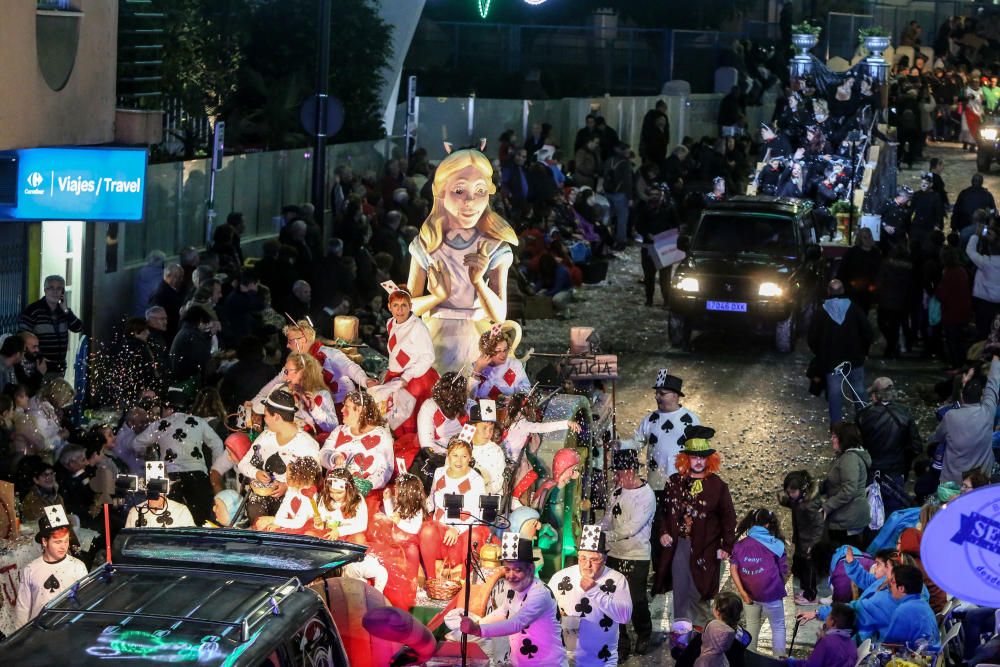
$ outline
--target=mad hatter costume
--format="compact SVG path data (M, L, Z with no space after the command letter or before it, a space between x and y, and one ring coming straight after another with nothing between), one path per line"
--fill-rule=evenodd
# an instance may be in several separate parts
M587 577L584 572L585 565L577 564L559 571L553 575L548 584L560 609L564 641L570 656L578 667L615 667L618 663L618 624L628 623L632 612L632 604L628 581L623 574L608 567L604 561L607 551L604 534L599 525L588 525L583 527L578 547L581 557L600 557L600 565Z
M719 591L721 559L727 558L735 542L736 515L728 486L717 474L721 466L721 458L708 442L715 434L713 429L702 426L689 426L685 431L684 450L677 457L677 473L671 476L666 487L666 511L660 519L657 534L663 547L654 587L654 594L673 591L673 619L684 618L703 626L710 618L708 603Z

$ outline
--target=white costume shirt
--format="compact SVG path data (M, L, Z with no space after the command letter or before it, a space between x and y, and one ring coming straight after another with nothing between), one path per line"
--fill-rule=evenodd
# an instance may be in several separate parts
M381 489L387 485L394 471L394 460L393 439L391 433L387 428L379 426L363 434L356 434L345 424L336 428L327 439L320 453L320 462L327 469L333 468L335 459L339 454L350 460L348 470L353 474L371 481L374 489Z
M303 353L308 353L319 362L323 370L323 379L336 403L341 404L346 396L358 386L366 386L368 377L362 368L351 360L341 351L336 348L314 344L313 347ZM262 405L267 396L277 387L286 381L283 374L280 370L277 375L260 390L252 400L253 406Z
M15 629L22 627L37 616L47 603L62 593L74 583L87 575L86 566L79 560L67 554L63 559L55 563L47 563L41 556L27 564L20 572L20 581L17 589L14 624Z
M413 516L407 519L401 517L396 527L402 531L412 535L418 535L424 520L424 515L423 511L419 511ZM394 500L390 493L383 494L383 503L385 514L390 517L396 512Z
M335 402L330 392L325 389L312 394L307 406L299 406L296 415L296 420L312 428L314 433L329 433L340 424L337 416Z
M285 483L287 466L294 458L311 457L319 462L319 445L313 438L301 430L286 444L280 446L274 432L266 429L253 442L250 448L237 466L237 470L245 477L255 481L258 470L269 473L278 481Z
M480 512L479 499L485 490L483 479L475 470L470 470L460 478L452 478L446 474L446 466L441 466L435 471L431 487L431 494L428 500L429 504L428 510L433 520L454 528L461 533L465 532L474 521L473 516L478 516ZM446 515L445 502L445 494L463 494L463 507L460 519L448 519Z
M481 445L473 445L473 457L475 461L475 467L480 473L484 480L486 494L497 495L502 493L504 482L504 474L506 466L506 459L500 446L490 441Z
M558 420L547 422L531 422L521 417L516 420L508 429L502 440L502 444L509 458L513 461L517 461L529 435L555 432L568 429L568 420Z
M528 393L531 389L531 384L524 370L522 363L510 354L505 362L496 366L487 365L480 373L481 378L476 378L473 384L473 396L477 399L496 399L502 395L511 395L517 393Z
M317 501L315 486L307 489L295 489L289 488L284 495L274 518L274 525L280 528L293 531L305 530L313 527L313 520L317 513L314 509L313 503Z
M679 442L687 425L697 425L701 422L696 414L682 406L671 412L654 411L645 417L635 432L635 442L648 446L648 450L644 445L641 450L645 453L648 469L648 482L655 491L662 491L669 477L676 472L675 458L682 448Z
M628 583L624 575L606 566L595 580L596 584L587 592L580 585L581 576L579 567L575 565L556 572L547 584L555 597L560 610L564 641L570 658L575 658L575 664L579 667L618 666L618 656L619 624L629 623L632 611L632 603Z
M320 516L328 526L333 522L338 522L337 529L341 538L351 535L366 532L368 525L368 509L364 499L361 499L357 506L353 517L345 518L340 503L332 502L333 509L327 509L326 504L319 498L317 503Z
M148 447L155 444L159 449L160 457L165 463L166 473L195 472L208 473L202 450L202 444L208 445L215 461L226 457L223 443L213 428L202 418L175 411L168 417L152 423L141 433L137 435L133 442L135 447Z
M451 439L460 433L463 425L467 420L464 415L457 419L450 419L445 416L436 403L433 398L428 398L422 405L418 413L417 420L418 439L421 447L430 449L433 453L446 454L447 446Z
M430 370L435 360L433 344L429 331L421 318L411 315L408 320L398 325L393 317L387 324L388 339L387 346L389 361L387 370L398 375L407 382L422 376Z
M481 635L486 638L508 636L510 648L510 661L516 667L535 665L547 667L568 667L567 653L562 641L562 631L558 615L558 607L551 590L540 580L536 578L524 593L508 591L508 596L495 611L479 620Z
M610 500L611 506L604 516L601 525L606 534L610 556L621 560L647 560L651 559L650 537L656 506L654 490L647 483L643 483L640 487L633 489L616 488Z
M172 528L183 527L196 527L193 518L187 506L182 503L167 498L167 505L161 509L150 508L147 501L143 501L130 509L126 519L125 528L137 527L141 509L142 513L143 527L168 527Z

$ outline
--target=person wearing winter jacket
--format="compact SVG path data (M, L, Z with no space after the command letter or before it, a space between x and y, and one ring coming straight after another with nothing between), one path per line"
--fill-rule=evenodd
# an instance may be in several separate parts
M873 336L866 314L863 309L844 296L844 284L835 278L828 285L828 298L823 302L822 307L813 319L808 335L808 345L815 357L815 370L825 378L831 427L842 421L842 379L839 373L833 370L845 362L851 367L844 370L851 385L858 396L862 395L864 387L864 365Z
M980 254L979 247L981 229L969 238L965 251L970 260L977 268L973 288L973 307L975 314L977 332L981 339L989 334L991 325L995 316L1000 313L1000 241L995 230L990 230L985 237L989 242L990 250L988 254Z
M873 480L875 473L879 474L886 517L896 510L905 508L904 500L893 489L903 490L913 460L923 451L923 443L916 422L905 407L895 402L896 394L892 380L885 376L876 379L867 390L872 402L858 414L857 425L861 433L863 446L871 458L868 483Z
M854 610L844 603L835 603L826 618L821 636L816 643L810 656L806 659L787 658L786 667L851 667L857 663L857 649L852 638L852 634L856 616Z
M1000 358L994 354L985 386L981 376L969 378L962 388L961 405L945 413L935 433L929 440L942 446L944 451L940 481L960 483L969 471L979 469L986 477L991 477L995 462L992 447L992 440L1000 383Z
M897 546L900 553L905 554L911 558L914 564L922 572L924 584L930 595L929 603L934 613L941 613L947 605L948 599L947 593L936 584L927 574L920 557L922 533L918 528L905 528L900 535Z
M835 544L849 544L861 548L863 533L870 521L870 512L866 492L866 482L871 464L871 456L862 448L862 438L858 428L854 423L840 422L833 427L831 442L837 457L831 467L823 484L823 490L826 497L821 510L825 520L829 537Z
M973 307L969 276L966 269L962 264L957 248L947 247L941 250L941 259L943 266L942 276L934 293L941 306L941 327L949 368L958 370L963 366L967 349L965 329L972 316Z
M823 501L819 496L819 485L806 470L788 472L783 482L783 490L778 497L779 504L789 508L792 514L792 542L795 548L792 560L792 573L798 580L803 589L795 597L796 604L814 604L817 596L817 574L811 560L811 553L814 546L823 538L824 522L821 510Z
M776 515L765 508L758 508L747 515L737 528L737 535L746 535L735 544L730 560L730 572L737 590L743 601L747 622L747 630L752 637L749 647L753 652L757 650L762 611L766 615L771 627L773 653L777 656L784 656L786 652L785 623L784 614L785 581L788 571L788 565L784 541Z

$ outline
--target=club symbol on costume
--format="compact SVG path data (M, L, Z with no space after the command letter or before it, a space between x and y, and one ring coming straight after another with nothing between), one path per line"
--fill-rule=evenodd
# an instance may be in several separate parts
M526 638L522 640L522 645L519 650L522 655L524 655L530 659L534 659L534 654L538 652L539 648L537 645L533 644L530 638Z
M187 435L185 431L179 428L174 431L171 437L176 441L182 441L186 439Z
M693 420L689 413L684 415L679 418L681 422L687 425L691 425L693 422Z
M60 588L60 583L54 574L48 577L44 582L43 587L51 593Z
M158 425L157 427L159 431L166 431L169 426L170 425L168 420L161 420Z
M673 422L667 418L661 426L661 430L665 432L669 432L673 430L674 426Z
M614 623L612 619L607 615L605 614L599 623L599 625L606 633L613 627Z
M287 468L285 463L278 453L273 453L267 460L264 465L265 472L276 474L285 474Z
M585 618L587 614L592 612L593 608L590 603L589 598L583 596L575 606L575 610L580 614L581 618Z
M185 421L184 423L192 427L194 427L198 426L198 422L193 416L189 416Z
M161 514L156 515L155 518L156 522L162 526L167 526L171 525L174 521L168 509Z
M622 514L622 510L620 504L616 503L614 507L612 512L613 516L617 518L618 517Z
M196 459L200 459L204 457L199 447L194 447L191 452L191 457Z
M573 588L571 581L569 576L564 576L560 582L557 587L563 596Z
M613 497L619 497L621 494L622 490L620 487L613 492Z
M253 448L254 453L250 461L251 465L256 468L261 469L264 463L263 459L260 455L260 445L254 445Z
M611 594L616 593L617 587L613 579L609 578L601 585L600 589L604 592Z
M609 649L608 645L605 644L602 648L597 655L598 658L604 660L608 660L612 655Z
M164 461L169 462L175 461L177 458L177 454L173 450L168 448L164 456Z

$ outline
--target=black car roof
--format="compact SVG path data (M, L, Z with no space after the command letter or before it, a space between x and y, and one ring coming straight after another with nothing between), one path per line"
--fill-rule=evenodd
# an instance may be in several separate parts
M216 570L151 566L109 565L94 571L49 604L34 621L3 643L3 654L13 664L134 664L137 659L153 662L196 662L202 665L221 665L239 656L267 655L277 638L297 629L311 615L323 609L323 603L315 593L302 587L298 580L258 574L230 575ZM281 616L279 621L268 623L273 616Z
M812 208L811 202L808 201L770 196L754 196L738 195L722 202L712 204L703 211L703 215L722 214L743 214L762 213L796 215L803 213Z

